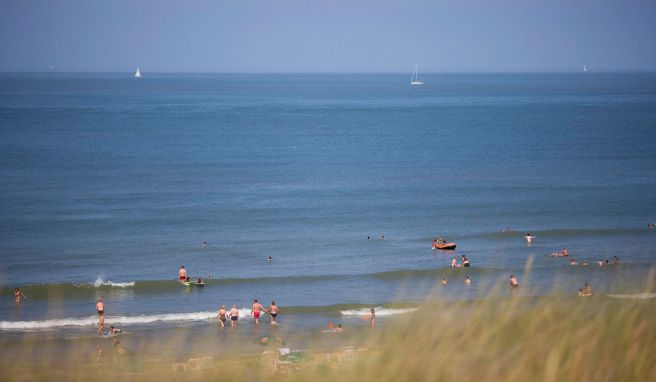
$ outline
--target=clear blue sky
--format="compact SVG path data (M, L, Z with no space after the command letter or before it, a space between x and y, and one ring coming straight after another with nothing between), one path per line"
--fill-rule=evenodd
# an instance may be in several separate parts
M559 71L579 70L585 64L592 70L656 70L656 0L410 0L406 1L368 0L77 0L0 0L0 71L47 71L50 66L59 71L131 71L138 66L144 71L237 72L408 72L417 62L424 71Z

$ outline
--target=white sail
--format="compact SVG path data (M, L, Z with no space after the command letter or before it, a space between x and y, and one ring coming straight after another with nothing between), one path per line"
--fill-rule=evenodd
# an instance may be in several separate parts
M418 71L417 64L416 64L413 72L412 75L410 83L412 85L423 85L424 83L423 81L418 79Z
M139 68L138 67L134 75L135 78L141 78L142 76Z

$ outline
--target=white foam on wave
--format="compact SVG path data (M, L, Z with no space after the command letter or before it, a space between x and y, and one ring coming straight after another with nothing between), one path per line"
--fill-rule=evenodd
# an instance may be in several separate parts
M403 314L410 313L415 311L419 308L391 309L393 308L374 307L376 316L387 316ZM361 309L344 310L340 312L344 316L366 316L370 314L370 308L363 308Z
M135 283L134 281L130 282L120 282L104 281L102 277L99 276L95 281L93 284L96 288L103 286L117 287L124 288L132 287L136 284Z
M106 316L105 320L106 326L113 325L124 325L147 324L159 322L188 321L202 321L216 318L217 311L207 311L205 312L179 313L167 313L148 315L122 316ZM76 327L95 326L99 323L97 316L88 316L86 317L76 317L57 319L34 321L0 321L0 330L22 330L51 329L65 327ZM247 308L241 308L239 311L239 319L252 319L251 310Z
M627 299L651 299L656 298L656 293L650 293L642 292L644 293L623 294L608 294L609 297Z

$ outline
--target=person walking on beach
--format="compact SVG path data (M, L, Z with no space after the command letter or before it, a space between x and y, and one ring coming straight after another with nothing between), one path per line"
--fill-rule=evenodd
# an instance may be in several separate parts
M275 302L276 301L272 301L270 306L269 309L270 317L271 321L271 325L277 325L276 319L278 312L278 307Z
M235 304L234 303L230 311L231 325L231 327L236 328L238 323L239 314L239 310L237 308Z
M187 279L187 272L184 266L185 265L182 265L179 270L179 280L184 281L188 280Z
M227 314L225 309L225 305L221 305L220 309L219 309L217 317L220 321L219 320L222 330L225 326L225 322L227 319Z
M253 301L251 313L253 315L256 324L259 324L259 319L261 311L262 312L267 312L267 310L259 303L257 299L254 299Z
M19 288L15 288L14 291L15 302L18 303L20 303L21 297L27 299L27 296L20 291Z
M518 281L517 281L516 277L512 274L511 273L509 284L511 289L514 289L519 287Z
M370 323L370 327L373 328L375 327L375 319L376 317L374 308L372 307L370 310L370 318L369 316Z

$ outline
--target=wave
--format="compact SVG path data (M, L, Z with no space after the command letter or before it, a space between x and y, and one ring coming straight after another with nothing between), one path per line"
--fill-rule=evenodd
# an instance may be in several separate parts
M107 316L105 319L106 326L113 325L136 325L160 322L204 321L216 318L218 312L214 311L206 311L204 312L180 313L166 313L145 315L125 316ZM98 324L98 320L97 316L89 316L85 317L73 317L60 319L56 319L33 321L0 321L0 330L26 330L53 329L67 327L94 327ZM253 319L250 314L251 310L247 308L240 308L239 313L239 319Z
M404 314L410 313L419 309L415 307L413 308L394 308L374 307L376 316L388 316ZM355 309L345 310L341 311L341 315L346 316L368 316L370 313L370 308L361 308L359 309Z
M656 298L656 293L651 293L643 292L643 293L621 294L608 294L607 296L614 298L627 299L651 299Z
M99 277L94 281L93 285L97 288L102 287L114 287L125 288L132 287L136 286L134 281L128 282L119 282L105 281L101 278L103 277Z
M481 238L491 240L511 239L522 238L529 232L539 240L541 238L562 238L585 237L629 236L634 236L652 233L648 229L634 228L576 228L572 229L558 228L557 229L541 230L524 230L518 231L514 230L507 232L498 231L494 232L484 232L476 234L462 236L459 238Z

